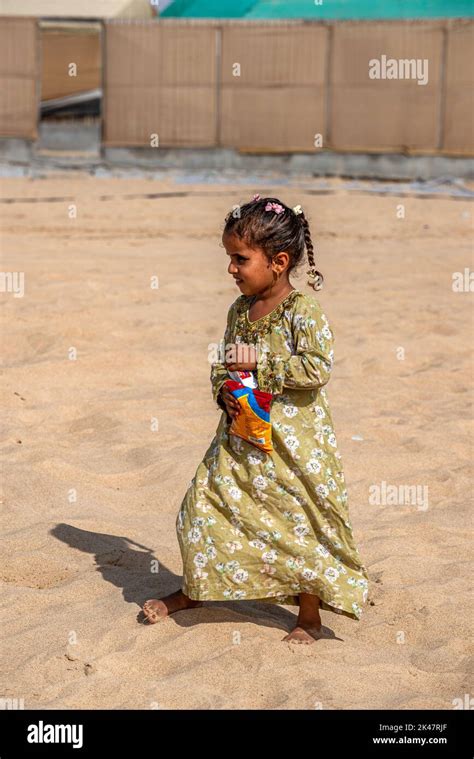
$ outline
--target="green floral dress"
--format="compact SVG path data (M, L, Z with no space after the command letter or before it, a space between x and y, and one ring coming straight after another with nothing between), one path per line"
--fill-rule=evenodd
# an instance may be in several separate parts
M298 290L292 290L271 313L253 322L249 320L250 296L240 295L230 307L223 342L223 356L228 343L239 342L256 345L258 352L256 375L260 389L274 394L270 413L273 451L267 454L239 437L228 434L231 421L218 394L228 374L223 363L213 363L210 376L214 401L223 411L215 434L182 501L176 520L177 535L183 561L183 592L194 600L257 600L298 606L300 592L318 595L322 608L359 620L368 594L368 575L356 547L349 517L343 469L334 431L325 387L332 369L334 335L317 299Z

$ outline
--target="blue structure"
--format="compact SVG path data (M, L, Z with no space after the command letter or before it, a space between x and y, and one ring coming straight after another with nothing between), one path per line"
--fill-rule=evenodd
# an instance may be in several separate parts
M474 17L474 0L326 0L319 4L312 0L175 0L160 13L163 18L170 17L261 19L292 19L333 20L393 20L397 19Z

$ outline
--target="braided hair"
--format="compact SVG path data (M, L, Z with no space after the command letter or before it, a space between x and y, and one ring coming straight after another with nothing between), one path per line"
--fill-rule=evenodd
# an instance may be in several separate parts
M308 221L300 206L295 209L290 208L276 198L261 198L257 194L253 200L230 211L225 218L225 226L222 234L227 236L234 235L244 242L250 248L260 248L270 262L278 252L284 251L288 253L290 260L288 268L288 275L293 269L296 273L305 261L304 254L305 248L309 265L308 276L308 283L316 290L321 289L324 279L322 274L315 268L314 251ZM266 210L267 204L274 204L278 210Z

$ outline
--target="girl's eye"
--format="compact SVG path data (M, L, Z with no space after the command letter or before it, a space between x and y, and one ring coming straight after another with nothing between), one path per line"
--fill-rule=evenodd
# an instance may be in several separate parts
M246 259L244 257L240 256L238 256L239 262L240 263L244 262Z

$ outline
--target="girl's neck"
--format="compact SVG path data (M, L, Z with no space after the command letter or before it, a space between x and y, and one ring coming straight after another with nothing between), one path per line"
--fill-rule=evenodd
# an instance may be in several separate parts
M291 291L295 289L288 280L286 282L279 286L278 290L272 289L265 293L258 293L251 297L253 303L259 302L266 305L272 305L273 303L277 303L288 295Z

